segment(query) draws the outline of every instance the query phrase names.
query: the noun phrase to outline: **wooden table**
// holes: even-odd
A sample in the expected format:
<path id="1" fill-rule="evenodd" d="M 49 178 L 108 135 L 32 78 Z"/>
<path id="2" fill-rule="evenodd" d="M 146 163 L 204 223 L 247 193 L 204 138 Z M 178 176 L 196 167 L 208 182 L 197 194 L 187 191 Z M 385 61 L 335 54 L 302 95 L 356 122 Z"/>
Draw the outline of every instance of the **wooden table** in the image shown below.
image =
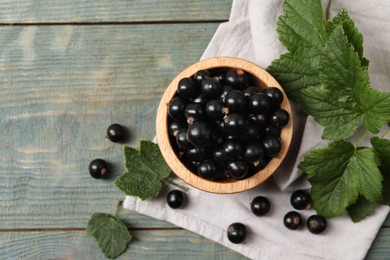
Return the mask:
<path id="1" fill-rule="evenodd" d="M 1 48 L 0 65 L 0 174 L 0 259 L 105 259 L 94 240 L 84 233 L 87 222 L 93 212 L 114 212 L 117 200 L 125 196 L 113 184 L 113 179 L 124 172 L 122 147 L 110 142 L 104 137 L 107 126 L 115 122 L 123 124 L 131 130 L 131 138 L 127 144 L 137 146 L 140 139 L 153 139 L 155 128 L 155 114 L 159 99 L 167 85 L 178 72 L 199 59 L 219 24 L 228 19 L 232 0 L 175 0 L 169 1 L 147 0 L 56 0 L 52 1 L 28 0 L 2 0 L 0 4 L 0 44 Z M 245 259 L 238 254 L 216 243 L 162 221 L 123 210 L 119 214 L 125 219 L 134 238 L 126 253 L 118 259 Z M 368 255 L 367 259 L 390 259 L 390 218 L 379 233 Z M 107 180 L 95 180 L 89 176 L 88 165 L 91 160 L 98 157 L 106 159 L 112 165 L 113 177 Z"/>

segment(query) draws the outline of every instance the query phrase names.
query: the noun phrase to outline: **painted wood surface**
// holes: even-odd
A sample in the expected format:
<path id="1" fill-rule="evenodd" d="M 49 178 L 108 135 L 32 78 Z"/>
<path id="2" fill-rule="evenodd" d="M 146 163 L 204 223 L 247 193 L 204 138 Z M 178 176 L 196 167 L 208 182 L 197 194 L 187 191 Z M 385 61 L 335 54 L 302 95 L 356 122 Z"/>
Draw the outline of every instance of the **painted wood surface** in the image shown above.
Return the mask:
<path id="1" fill-rule="evenodd" d="M 0 2 L 0 23 L 24 23 L 28 24 L 41 23 L 92 23 L 103 22 L 107 23 L 114 22 L 145 22 L 168 21 L 216 21 L 227 20 L 229 16 L 232 0 L 139 0 L 71 0 L 67 1 L 59 0 L 4 0 Z"/>
<path id="2" fill-rule="evenodd" d="M 221 21 L 228 19 L 232 0 L 164 1 L 149 0 L 45 1 L 32 0 L 18 1 L 0 1 L 0 132 L 0 176 L 0 259 L 105 259 L 93 239 L 86 236 L 84 229 L 91 214 L 97 211 L 110 213 L 114 211 L 117 200 L 123 198 L 123 193 L 113 186 L 112 180 L 124 171 L 121 145 L 111 144 L 104 136 L 106 127 L 111 123 L 119 122 L 128 127 L 132 134 L 127 144 L 136 146 L 140 139 L 150 139 L 154 136 L 156 107 L 163 92 L 175 75 L 189 65 L 198 60 Z M 118 259 L 246 259 L 233 251 L 190 232 L 177 228 L 171 224 L 121 209 L 120 214 L 132 231 L 135 238 L 126 254 Z M 387 259 L 390 254 L 390 218 L 388 218 L 371 248 L 367 259 Z M 87 167 L 90 160 L 99 157 L 107 159 L 115 176 L 107 180 L 96 180 L 89 177 Z"/>

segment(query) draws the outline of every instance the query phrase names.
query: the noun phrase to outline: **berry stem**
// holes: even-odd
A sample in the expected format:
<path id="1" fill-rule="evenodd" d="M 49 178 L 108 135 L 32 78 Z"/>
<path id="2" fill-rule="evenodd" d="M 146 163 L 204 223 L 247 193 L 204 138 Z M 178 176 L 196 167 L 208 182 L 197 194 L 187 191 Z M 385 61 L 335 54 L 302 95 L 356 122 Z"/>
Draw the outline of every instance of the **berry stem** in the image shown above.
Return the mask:
<path id="1" fill-rule="evenodd" d="M 169 184 L 174 185 L 174 186 L 179 188 L 182 189 L 182 190 L 187 192 L 189 189 L 190 188 L 188 188 L 176 183 L 173 181 L 169 179 L 160 179 L 163 181 Z"/>
<path id="2" fill-rule="evenodd" d="M 357 142 L 355 146 L 355 151 L 359 146 L 364 140 L 370 132 L 366 130 L 366 131 L 362 136 Z"/>

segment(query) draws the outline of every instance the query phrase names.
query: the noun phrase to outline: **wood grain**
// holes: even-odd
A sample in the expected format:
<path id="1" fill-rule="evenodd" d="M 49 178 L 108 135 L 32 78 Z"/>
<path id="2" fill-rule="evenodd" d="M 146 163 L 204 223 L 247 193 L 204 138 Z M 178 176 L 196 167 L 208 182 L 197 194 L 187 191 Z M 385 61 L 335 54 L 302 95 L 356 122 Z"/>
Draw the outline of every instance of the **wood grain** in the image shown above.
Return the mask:
<path id="1" fill-rule="evenodd" d="M 94 239 L 86 235 L 84 231 L 78 231 L 76 232 L 28 232 L 6 233 L 0 233 L 0 251 L 2 254 L 1 258 L 9 260 L 18 259 L 78 259 L 93 260 L 106 259 Z M 155 231 L 152 230 L 148 231 L 131 231 L 133 238 L 126 252 L 116 259 L 192 259 L 196 260 L 201 259 L 220 259 L 229 260 L 248 259 L 235 252 L 219 244 L 206 239 L 188 231 L 182 230 L 173 230 Z"/>
<path id="2" fill-rule="evenodd" d="M 131 131 L 131 139 L 126 143 L 136 147 L 141 139 L 152 139 L 155 134 L 155 115 L 158 102 L 167 85 L 177 73 L 198 59 L 218 26 L 214 24 L 172 24 L 166 25 L 99 26 L 60 26 L 0 27 L 0 43 L 3 47 L 0 52 L 0 137 L 0 173 L 2 177 L 0 184 L 0 207 L 1 221 L 0 228 L 84 227 L 91 214 L 96 211 L 112 212 L 118 198 L 123 198 L 123 194 L 112 183 L 113 178 L 124 172 L 123 148 L 104 139 L 106 127 L 115 122 L 125 125 Z M 91 160 L 100 157 L 111 163 L 113 175 L 110 180 L 95 180 L 88 175 L 88 165 Z M 182 39 L 175 39 L 179 33 Z"/>
<path id="3" fill-rule="evenodd" d="M 71 0 L 67 1 L 57 0 L 26 0 L 22 1 L 8 0 L 0 1 L 0 23 L 20 24 L 49 23 L 78 23 L 127 22 L 188 21 L 216 21 L 227 20 L 229 16 L 232 0 L 200 0 L 196 1 L 186 0 L 171 0 L 167 1 L 149 0 L 96 0 L 92 1 L 86 0 Z"/>
<path id="4" fill-rule="evenodd" d="M 187 183 L 201 190 L 214 193 L 223 194 L 228 194 L 240 192 L 250 189 L 260 184 L 272 175 L 282 162 L 288 151 L 291 141 L 293 130 L 293 119 L 290 105 L 286 95 L 277 81 L 268 73 L 264 69 L 253 63 L 242 59 L 231 57 L 216 57 L 200 61 L 188 67 L 177 75 L 169 85 L 163 95 L 158 108 L 156 121 L 158 145 L 165 160 L 175 174 Z M 205 179 L 194 173 L 181 162 L 170 143 L 168 131 L 168 118 L 167 105 L 176 94 L 177 87 L 178 83 L 182 78 L 191 77 L 199 70 L 207 70 L 211 71 L 219 68 L 233 68 L 240 69 L 246 72 L 248 76 L 253 78 L 256 81 L 259 88 L 270 87 L 275 87 L 281 90 L 284 96 L 281 107 L 289 113 L 290 117 L 289 123 L 282 129 L 280 137 L 281 137 L 282 148 L 279 154 L 270 161 L 265 168 L 248 178 L 241 180 L 236 180 L 220 182 Z"/>

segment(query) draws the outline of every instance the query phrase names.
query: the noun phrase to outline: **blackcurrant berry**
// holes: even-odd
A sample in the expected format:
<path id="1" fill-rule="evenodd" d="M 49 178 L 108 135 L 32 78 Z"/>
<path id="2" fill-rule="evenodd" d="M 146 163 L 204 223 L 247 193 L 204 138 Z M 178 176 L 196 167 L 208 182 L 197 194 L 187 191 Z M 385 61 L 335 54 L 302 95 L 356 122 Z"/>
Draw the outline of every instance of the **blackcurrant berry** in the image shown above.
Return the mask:
<path id="1" fill-rule="evenodd" d="M 205 108 L 206 114 L 208 118 L 214 121 L 218 121 L 222 120 L 225 114 L 224 112 L 223 101 L 218 99 L 214 99 L 216 100 L 212 100 L 207 103 Z"/>
<path id="2" fill-rule="evenodd" d="M 248 165 L 242 160 L 233 160 L 228 162 L 227 170 L 230 176 L 235 179 L 242 179 L 246 177 L 248 172 Z"/>
<path id="3" fill-rule="evenodd" d="M 263 129 L 263 134 L 266 136 L 272 136 L 279 137 L 281 132 L 282 131 L 278 128 L 276 128 L 272 126 L 266 126 L 264 130 Z"/>
<path id="4" fill-rule="evenodd" d="M 239 69 L 230 69 L 226 74 L 226 79 L 229 85 L 231 85 L 238 89 L 243 89 L 247 87 L 247 84 L 248 80 L 246 74 L 243 70 Z"/>
<path id="5" fill-rule="evenodd" d="M 327 222 L 325 218 L 319 215 L 311 215 L 307 220 L 306 224 L 309 231 L 314 234 L 319 234 L 323 232 L 327 227 Z"/>
<path id="6" fill-rule="evenodd" d="M 218 80 L 214 78 L 206 78 L 208 79 L 204 79 L 201 84 L 201 89 L 202 95 L 208 99 L 209 100 L 216 98 L 220 96 L 222 92 L 222 88 L 220 85 Z"/>
<path id="7" fill-rule="evenodd" d="M 243 150 L 243 146 L 241 142 L 239 140 L 231 139 L 230 140 L 226 140 L 222 145 L 222 148 L 224 152 L 228 159 L 238 159 L 242 157 Z"/>
<path id="8" fill-rule="evenodd" d="M 300 210 L 311 207 L 311 200 L 309 192 L 308 192 L 304 190 L 297 190 L 293 192 L 290 198 L 290 202 L 293 208 Z"/>
<path id="9" fill-rule="evenodd" d="M 184 151 L 188 149 L 193 148 L 193 145 L 188 141 L 186 137 L 187 133 L 187 131 L 186 129 L 182 129 L 180 130 L 179 130 L 176 136 L 176 142 L 180 150 L 184 150 Z"/>
<path id="10" fill-rule="evenodd" d="M 212 130 L 208 124 L 206 122 L 202 121 L 197 121 L 188 127 L 187 134 L 187 138 L 190 143 L 197 147 L 202 147 L 206 146 L 211 143 L 212 137 Z"/>
<path id="11" fill-rule="evenodd" d="M 194 123 L 193 122 L 205 119 L 205 110 L 203 105 L 201 104 L 195 103 L 191 103 L 187 105 L 185 109 L 185 115 L 187 119 L 187 123 L 190 124 Z"/>
<path id="12" fill-rule="evenodd" d="M 217 72 L 216 77 L 219 81 L 221 85 L 226 85 L 227 83 L 227 79 L 226 72 L 224 71 L 219 73 L 218 74 Z"/>
<path id="13" fill-rule="evenodd" d="M 195 82 L 200 86 L 203 80 L 207 78 L 210 78 L 211 77 L 210 73 L 206 70 L 200 70 L 195 73 L 194 78 Z"/>
<path id="14" fill-rule="evenodd" d="M 290 211 L 284 216 L 284 220 L 283 220 L 285 227 L 286 227 L 291 230 L 295 230 L 299 228 L 301 226 L 302 222 L 302 218 L 300 214 L 298 212 L 294 211 Z"/>
<path id="15" fill-rule="evenodd" d="M 191 161 L 199 162 L 203 161 L 211 156 L 211 153 L 209 149 L 205 147 L 195 147 L 187 150 L 186 153 L 187 158 Z"/>
<path id="16" fill-rule="evenodd" d="M 222 165 L 226 165 L 229 159 L 224 149 L 220 147 L 218 148 L 216 148 L 213 152 L 213 158 L 216 163 Z"/>
<path id="17" fill-rule="evenodd" d="M 245 143 L 249 143 L 258 141 L 260 136 L 260 132 L 257 126 L 252 123 L 248 123 L 244 131 L 240 137 L 240 140 L 244 142 Z"/>
<path id="18" fill-rule="evenodd" d="M 264 89 L 263 93 L 269 97 L 270 98 L 271 106 L 275 108 L 280 106 L 283 101 L 284 98 L 282 93 L 278 88 L 274 87 L 269 87 Z"/>
<path id="19" fill-rule="evenodd" d="M 226 97 L 230 92 L 231 91 L 233 90 L 233 87 L 228 85 L 226 86 L 224 86 L 222 90 L 222 92 L 220 96 L 220 99 L 224 102 L 226 98 Z"/>
<path id="20" fill-rule="evenodd" d="M 193 99 L 193 103 L 202 104 L 204 104 L 208 102 L 208 99 L 202 94 L 200 94 Z"/>
<path id="21" fill-rule="evenodd" d="M 199 93 L 199 89 L 195 82 L 190 78 L 183 78 L 178 82 L 177 91 L 180 97 L 190 100 L 194 99 Z"/>
<path id="22" fill-rule="evenodd" d="M 262 93 L 256 93 L 249 96 L 248 101 L 248 112 L 256 115 L 260 114 L 264 114 L 268 112 L 270 110 L 271 106 L 270 100 L 268 96 Z"/>
<path id="23" fill-rule="evenodd" d="M 186 129 L 187 128 L 185 124 L 182 122 L 177 121 L 173 121 L 168 124 L 168 131 L 171 136 L 176 137 L 177 134 L 179 130 L 184 129 Z"/>
<path id="24" fill-rule="evenodd" d="M 227 236 L 230 242 L 237 244 L 242 243 L 245 239 L 247 235 L 246 226 L 241 223 L 234 223 L 230 225 L 229 226 L 227 229 Z"/>
<path id="25" fill-rule="evenodd" d="M 184 194 L 182 191 L 178 190 L 172 190 L 167 194 L 166 201 L 169 207 L 174 208 L 172 209 L 177 209 L 183 206 L 185 198 Z"/>
<path id="26" fill-rule="evenodd" d="M 242 133 L 245 129 L 246 123 L 246 119 L 244 115 L 245 114 L 237 113 L 232 113 L 230 114 L 224 118 L 224 131 L 225 131 L 230 134 L 236 135 Z"/>
<path id="27" fill-rule="evenodd" d="M 257 126 L 259 130 L 262 130 L 266 128 L 268 123 L 267 121 L 267 117 L 266 116 L 262 114 L 256 115 L 251 114 L 249 115 L 248 116 L 248 122 L 252 123 Z"/>
<path id="28" fill-rule="evenodd" d="M 229 92 L 225 98 L 225 105 L 229 110 L 229 112 L 241 112 L 246 110 L 246 105 L 247 101 L 245 96 L 243 92 L 239 90 L 233 90 Z"/>
<path id="29" fill-rule="evenodd" d="M 270 136 L 268 138 L 267 136 L 263 142 L 264 149 L 267 156 L 272 158 L 273 157 L 277 156 L 281 150 L 282 147 L 280 139 L 278 137 Z"/>
<path id="30" fill-rule="evenodd" d="M 185 109 L 187 105 L 187 101 L 184 99 L 180 97 L 174 97 L 170 102 L 168 106 L 168 113 L 171 118 L 178 121 L 186 119 L 185 118 Z"/>
<path id="31" fill-rule="evenodd" d="M 270 121 L 271 125 L 275 127 L 280 129 L 284 127 L 288 124 L 289 120 L 289 115 L 287 111 L 283 109 L 278 109 L 271 114 Z"/>
<path id="32" fill-rule="evenodd" d="M 106 177 L 108 173 L 108 165 L 106 161 L 102 159 L 95 159 L 91 161 L 89 165 L 89 172 L 92 177 L 96 179 L 98 179 Z"/>
<path id="33" fill-rule="evenodd" d="M 203 178 L 210 179 L 216 177 L 218 174 L 218 170 L 214 160 L 208 159 L 205 160 L 199 164 L 198 168 L 198 172 L 199 176 Z"/>
<path id="34" fill-rule="evenodd" d="M 124 127 L 119 124 L 111 124 L 107 129 L 107 138 L 111 141 L 115 143 L 124 141 L 126 135 L 126 131 Z"/>
<path id="35" fill-rule="evenodd" d="M 251 203 L 251 211 L 257 216 L 263 216 L 267 214 L 270 210 L 270 203 L 268 199 L 266 197 L 262 196 L 258 196 L 254 198 Z"/>
<path id="36" fill-rule="evenodd" d="M 251 96 L 252 94 L 259 93 L 259 90 L 255 87 L 251 86 L 253 87 L 249 87 L 243 90 L 244 95 L 247 97 Z"/>
<path id="37" fill-rule="evenodd" d="M 259 161 L 257 161 L 251 164 L 248 164 L 249 169 L 249 173 L 247 174 L 253 174 L 258 172 L 265 168 L 269 161 L 269 159 L 265 157 L 264 157 Z"/>
<path id="38" fill-rule="evenodd" d="M 260 162 L 262 159 L 265 153 L 264 148 L 261 144 L 254 142 L 253 143 L 247 144 L 244 150 L 243 154 L 243 158 L 247 163 L 251 163 Z"/>

